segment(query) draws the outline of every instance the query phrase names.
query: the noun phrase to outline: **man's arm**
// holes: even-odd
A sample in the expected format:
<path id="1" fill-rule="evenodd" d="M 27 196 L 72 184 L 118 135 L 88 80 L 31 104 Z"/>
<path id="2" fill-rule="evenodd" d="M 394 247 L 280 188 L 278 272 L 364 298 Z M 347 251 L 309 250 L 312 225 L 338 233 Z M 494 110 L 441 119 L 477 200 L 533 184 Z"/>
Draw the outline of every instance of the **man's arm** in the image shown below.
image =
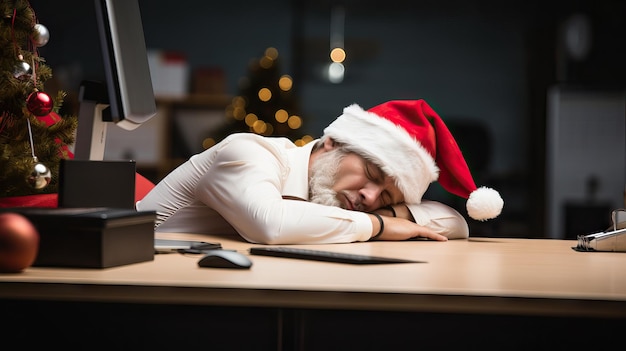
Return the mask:
<path id="1" fill-rule="evenodd" d="M 458 239 L 464 239 L 469 237 L 469 228 L 465 219 L 462 215 L 452 208 L 444 204 L 434 201 L 425 200 L 420 204 L 397 204 L 390 208 L 382 208 L 376 211 L 378 214 L 382 215 L 384 223 L 385 229 L 381 235 L 376 239 L 381 240 L 405 240 L 416 237 L 423 237 L 435 240 Z"/>
<path id="2" fill-rule="evenodd" d="M 195 198 L 216 211 L 247 241 L 265 244 L 304 244 L 343 243 L 369 240 L 372 229 L 367 213 L 345 210 L 338 207 L 326 206 L 305 201 L 283 199 L 282 189 L 290 173 L 290 164 L 282 149 L 263 138 L 249 133 L 232 139 L 227 143 L 221 142 L 210 158 L 212 165 L 200 179 L 194 191 Z M 302 186 L 306 188 L 306 173 L 303 173 Z"/>

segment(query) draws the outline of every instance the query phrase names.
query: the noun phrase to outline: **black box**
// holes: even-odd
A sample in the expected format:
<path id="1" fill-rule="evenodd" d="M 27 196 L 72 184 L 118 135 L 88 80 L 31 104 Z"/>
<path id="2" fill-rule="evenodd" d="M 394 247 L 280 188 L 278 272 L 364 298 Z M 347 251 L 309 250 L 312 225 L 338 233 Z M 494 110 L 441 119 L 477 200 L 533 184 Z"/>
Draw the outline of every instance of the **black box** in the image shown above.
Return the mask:
<path id="1" fill-rule="evenodd" d="M 65 208 L 88 208 L 99 207 L 135 209 L 136 161 L 111 161 L 107 160 L 101 161 L 88 160 L 62 159 L 59 166 L 59 182 L 58 207 Z"/>
<path id="2" fill-rule="evenodd" d="M 14 212 L 24 215 L 34 224 L 38 231 L 40 238 L 39 250 L 33 266 L 75 267 L 90 268 L 104 268 L 154 260 L 154 225 L 157 214 L 153 211 L 138 211 L 126 209 L 108 208 L 4 208 L 1 212 Z"/>

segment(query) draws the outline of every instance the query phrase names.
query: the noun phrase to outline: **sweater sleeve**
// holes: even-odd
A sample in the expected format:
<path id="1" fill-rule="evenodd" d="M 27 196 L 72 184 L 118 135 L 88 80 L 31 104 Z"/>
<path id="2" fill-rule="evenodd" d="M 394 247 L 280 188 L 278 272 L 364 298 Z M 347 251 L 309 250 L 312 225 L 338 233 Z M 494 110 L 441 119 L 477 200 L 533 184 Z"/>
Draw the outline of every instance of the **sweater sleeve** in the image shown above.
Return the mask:
<path id="1" fill-rule="evenodd" d="M 464 239 L 469 237 L 469 227 L 464 217 L 456 210 L 442 203 L 428 200 L 424 200 L 419 204 L 408 204 L 407 206 L 411 212 L 414 218 L 416 223 L 426 227 L 450 239 Z"/>

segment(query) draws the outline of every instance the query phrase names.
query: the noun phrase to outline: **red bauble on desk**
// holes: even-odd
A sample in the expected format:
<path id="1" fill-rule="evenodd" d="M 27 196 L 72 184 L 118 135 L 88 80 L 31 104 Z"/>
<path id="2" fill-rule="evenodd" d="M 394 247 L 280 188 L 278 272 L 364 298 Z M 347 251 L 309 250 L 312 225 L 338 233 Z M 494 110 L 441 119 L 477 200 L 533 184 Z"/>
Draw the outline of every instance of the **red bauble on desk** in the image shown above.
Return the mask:
<path id="1" fill-rule="evenodd" d="M 37 255 L 39 244 L 39 235 L 34 225 L 25 216 L 15 213 L 7 212 L 5 213 L 0 213 L 0 272 L 7 273 L 18 273 L 22 271 L 33 264 Z"/>

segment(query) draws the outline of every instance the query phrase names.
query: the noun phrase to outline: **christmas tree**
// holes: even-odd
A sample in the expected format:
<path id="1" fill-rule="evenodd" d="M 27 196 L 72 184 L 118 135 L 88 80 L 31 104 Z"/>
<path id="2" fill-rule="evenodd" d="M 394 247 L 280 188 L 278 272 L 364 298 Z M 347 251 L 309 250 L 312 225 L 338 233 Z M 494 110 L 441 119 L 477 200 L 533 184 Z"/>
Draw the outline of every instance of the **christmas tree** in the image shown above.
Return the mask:
<path id="1" fill-rule="evenodd" d="M 59 91 L 53 100 L 44 90 L 44 82 L 52 77 L 52 71 L 38 54 L 38 47 L 44 46 L 48 42 L 50 35 L 46 27 L 38 23 L 33 9 L 27 0 L 0 0 L 0 12 L 3 16 L 0 20 L 0 198 L 16 196 L 54 193 L 58 192 L 58 172 L 60 160 L 74 157 L 67 146 L 73 144 L 77 120 L 76 116 L 66 116 L 62 118 L 58 114 L 65 96 L 65 92 Z"/>
<path id="2" fill-rule="evenodd" d="M 227 123 L 204 142 L 203 148 L 208 148 L 230 134 L 237 132 L 250 132 L 267 136 L 282 136 L 290 139 L 299 145 L 303 145 L 314 139 L 303 133 L 303 120 L 299 112 L 298 102 L 293 91 L 293 80 L 289 75 L 280 73 L 280 63 L 278 51 L 271 47 L 266 49 L 264 55 L 259 59 L 255 59 L 250 62 L 248 69 L 248 76 L 243 78 L 240 82 L 240 92 L 226 109 Z"/>

